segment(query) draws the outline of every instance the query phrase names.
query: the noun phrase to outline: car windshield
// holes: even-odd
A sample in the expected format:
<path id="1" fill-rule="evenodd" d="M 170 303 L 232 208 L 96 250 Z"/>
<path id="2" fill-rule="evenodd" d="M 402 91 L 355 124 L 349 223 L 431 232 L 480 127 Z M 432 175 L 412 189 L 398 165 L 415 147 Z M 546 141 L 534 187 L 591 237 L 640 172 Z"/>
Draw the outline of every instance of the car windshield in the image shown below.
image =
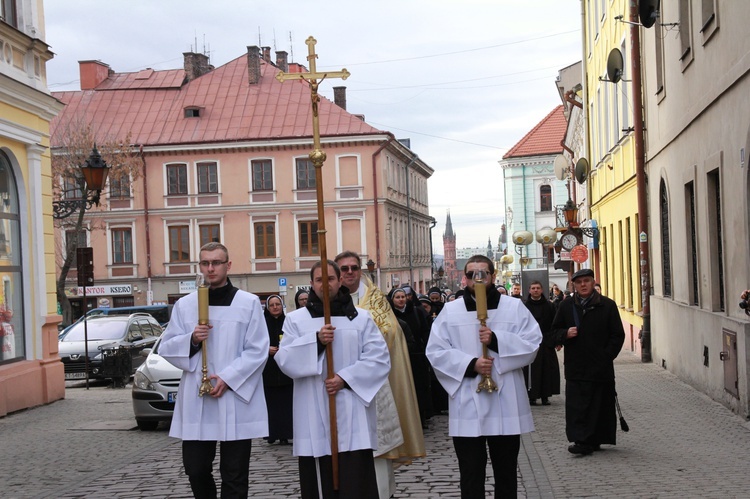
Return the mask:
<path id="1" fill-rule="evenodd" d="M 87 320 L 88 338 L 89 341 L 103 340 L 119 340 L 125 336 L 127 324 L 127 319 L 122 320 Z M 68 342 L 84 340 L 84 321 L 77 324 L 63 337 L 62 341 Z"/>

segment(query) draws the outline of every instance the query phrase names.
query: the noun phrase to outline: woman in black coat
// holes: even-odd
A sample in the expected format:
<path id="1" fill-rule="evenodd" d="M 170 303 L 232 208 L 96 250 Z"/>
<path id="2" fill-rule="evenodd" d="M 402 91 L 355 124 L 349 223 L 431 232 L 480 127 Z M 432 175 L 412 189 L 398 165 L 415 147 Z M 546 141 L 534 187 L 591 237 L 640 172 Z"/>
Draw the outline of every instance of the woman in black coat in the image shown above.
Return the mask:
<path id="1" fill-rule="evenodd" d="M 538 286 L 538 299 L 530 293 L 524 303 L 536 320 L 540 327 L 543 337 L 536 357 L 532 364 L 524 368 L 527 383 L 529 400 L 531 405 L 536 405 L 536 401 L 541 397 L 542 405 L 549 405 L 549 397 L 556 394 L 560 394 L 560 373 L 556 347 L 557 343 L 556 338 L 552 330 L 552 325 L 557 308 L 546 298 L 541 290 L 541 283 L 533 282 L 530 287 Z"/>
<path id="2" fill-rule="evenodd" d="M 263 372 L 264 391 L 267 405 L 269 428 L 269 434 L 267 441 L 271 444 L 278 440 L 282 444 L 288 444 L 293 435 L 293 418 L 292 411 L 293 389 L 293 380 L 281 372 L 273 357 L 276 353 L 283 333 L 282 329 L 285 318 L 281 296 L 273 295 L 266 299 L 264 314 L 270 340 L 269 357 Z"/>
<path id="3" fill-rule="evenodd" d="M 425 427 L 427 418 L 432 415 L 431 402 L 431 387 L 430 366 L 425 355 L 425 349 L 429 334 L 429 323 L 426 315 L 420 306 L 415 307 L 412 301 L 407 299 L 405 291 L 398 287 L 391 294 L 389 301 L 396 317 L 407 324 L 413 338 L 409 345 L 410 360 L 422 426 Z"/>

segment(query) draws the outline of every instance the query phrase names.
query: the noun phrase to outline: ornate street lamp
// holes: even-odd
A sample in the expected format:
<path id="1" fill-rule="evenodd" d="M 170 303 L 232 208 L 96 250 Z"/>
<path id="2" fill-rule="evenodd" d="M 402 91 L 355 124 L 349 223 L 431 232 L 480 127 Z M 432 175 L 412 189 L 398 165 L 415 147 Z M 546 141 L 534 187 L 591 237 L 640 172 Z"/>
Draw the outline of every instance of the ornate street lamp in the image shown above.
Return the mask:
<path id="1" fill-rule="evenodd" d="M 567 226 L 578 226 L 577 220 L 578 208 L 574 202 L 569 198 L 565 204 L 562 208 Z"/>
<path id="2" fill-rule="evenodd" d="M 104 189 L 109 170 L 109 167 L 102 158 L 95 145 L 94 146 L 91 153 L 80 170 L 84 177 L 85 184 L 84 193 L 81 199 L 61 200 L 53 201 L 53 218 L 58 219 L 63 219 L 68 217 L 81 210 L 86 210 L 91 209 L 94 205 L 99 206 L 100 196 L 101 190 Z"/>

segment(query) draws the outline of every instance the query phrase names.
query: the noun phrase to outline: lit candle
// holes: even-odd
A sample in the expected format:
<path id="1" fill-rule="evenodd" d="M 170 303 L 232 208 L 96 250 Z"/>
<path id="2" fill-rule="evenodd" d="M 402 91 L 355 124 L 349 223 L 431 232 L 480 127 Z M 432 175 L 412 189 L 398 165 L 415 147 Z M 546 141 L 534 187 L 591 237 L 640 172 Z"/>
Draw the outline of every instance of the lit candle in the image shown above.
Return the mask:
<path id="1" fill-rule="evenodd" d="M 475 271 L 474 284 L 474 290 L 477 312 L 477 318 L 483 325 L 487 318 L 487 306 L 486 287 L 484 281 L 484 272 L 479 271 Z"/>
<path id="2" fill-rule="evenodd" d="M 203 280 L 199 278 L 198 291 L 198 308 L 199 318 L 198 322 L 202 325 L 207 325 L 209 322 L 209 300 L 208 296 L 209 292 L 209 288 L 208 287 Z"/>

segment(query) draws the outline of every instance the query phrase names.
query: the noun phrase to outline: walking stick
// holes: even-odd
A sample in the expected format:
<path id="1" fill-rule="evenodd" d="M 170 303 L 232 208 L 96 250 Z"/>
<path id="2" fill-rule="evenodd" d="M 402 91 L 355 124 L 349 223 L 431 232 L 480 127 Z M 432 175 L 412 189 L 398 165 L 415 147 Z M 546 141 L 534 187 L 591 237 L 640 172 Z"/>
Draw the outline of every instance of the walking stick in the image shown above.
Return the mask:
<path id="1" fill-rule="evenodd" d="M 320 255 L 324 316 L 324 324 L 330 324 L 330 308 L 328 280 L 328 265 L 326 241 L 325 218 L 323 190 L 322 169 L 326 156 L 320 146 L 319 117 L 318 107 L 320 99 L 317 92 L 319 83 L 318 79 L 322 80 L 328 77 L 348 78 L 349 72 L 345 69 L 339 72 L 317 72 L 316 67 L 315 39 L 311 36 L 305 40 L 308 47 L 308 54 L 307 58 L 310 70 L 306 73 L 289 73 L 279 72 L 276 77 L 281 82 L 291 79 L 301 79 L 309 83 L 311 93 L 313 136 L 313 149 L 309 155 L 315 169 L 318 223 L 318 242 Z M 338 445 L 337 425 L 335 395 L 329 395 L 330 432 L 333 485 L 334 490 L 339 490 Z M 333 361 L 332 342 L 326 345 L 327 380 L 335 376 Z"/>

